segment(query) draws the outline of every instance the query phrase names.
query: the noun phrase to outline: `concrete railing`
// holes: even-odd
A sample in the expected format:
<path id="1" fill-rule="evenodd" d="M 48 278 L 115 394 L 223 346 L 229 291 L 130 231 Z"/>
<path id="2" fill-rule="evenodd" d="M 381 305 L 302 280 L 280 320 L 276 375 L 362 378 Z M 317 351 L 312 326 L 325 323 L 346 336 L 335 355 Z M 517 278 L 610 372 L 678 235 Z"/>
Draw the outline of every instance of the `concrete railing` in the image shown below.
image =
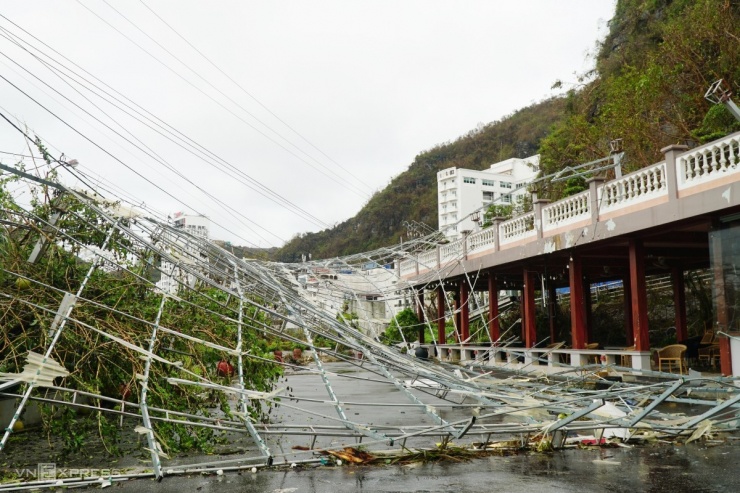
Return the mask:
<path id="1" fill-rule="evenodd" d="M 630 206 L 662 195 L 666 195 L 668 190 L 666 180 L 666 163 L 662 162 L 639 170 L 607 183 L 600 187 L 599 191 L 600 211 L 604 212 Z"/>
<path id="2" fill-rule="evenodd" d="M 681 190 L 726 176 L 727 171 L 736 170 L 740 161 L 740 133 L 736 133 L 725 138 L 697 148 L 682 154 L 677 160 L 678 189 Z"/>
<path id="3" fill-rule="evenodd" d="M 467 248 L 468 254 L 492 248 L 495 243 L 495 227 L 491 227 L 472 234 L 467 237 Z"/>
<path id="4" fill-rule="evenodd" d="M 414 274 L 416 273 L 416 261 L 413 259 L 407 259 L 400 262 L 400 276 L 402 277 Z"/>
<path id="5" fill-rule="evenodd" d="M 536 231 L 534 227 L 534 223 L 535 217 L 534 212 L 530 212 L 501 223 L 499 227 L 500 241 L 501 245 L 522 239 L 536 236 Z"/>
<path id="6" fill-rule="evenodd" d="M 590 193 L 588 190 L 543 207 L 542 212 L 542 216 L 543 232 L 571 224 L 581 220 L 590 218 L 590 210 L 589 206 L 590 198 Z"/>
<path id="7" fill-rule="evenodd" d="M 612 215 L 638 210 L 642 204 L 657 198 L 675 200 L 679 198 L 678 192 L 685 191 L 690 194 L 694 186 L 698 190 L 721 185 L 722 179 L 740 173 L 740 131 L 722 139 L 680 154 L 685 147 L 671 146 L 664 149 L 666 160 L 600 185 L 598 181 L 592 182 L 589 190 L 547 205 L 534 204 L 534 211 L 508 220 L 481 231 L 470 234 L 463 240 L 458 240 L 423 253 L 415 260 L 405 260 L 401 262 L 400 275 L 405 277 L 415 275 L 418 271 L 436 268 L 470 255 L 497 251 L 500 247 L 522 240 L 535 240 L 542 235 L 589 219 L 595 223 L 604 214 Z M 540 231 L 536 227 L 537 223 L 542 225 Z"/>
<path id="8" fill-rule="evenodd" d="M 457 241 L 444 245 L 440 247 L 440 263 L 445 264 L 452 260 L 459 260 L 462 256 L 462 240 L 457 240 Z"/>
<path id="9" fill-rule="evenodd" d="M 437 250 L 433 249 L 422 253 L 418 256 L 419 270 L 425 270 L 439 267 L 437 266 Z"/>

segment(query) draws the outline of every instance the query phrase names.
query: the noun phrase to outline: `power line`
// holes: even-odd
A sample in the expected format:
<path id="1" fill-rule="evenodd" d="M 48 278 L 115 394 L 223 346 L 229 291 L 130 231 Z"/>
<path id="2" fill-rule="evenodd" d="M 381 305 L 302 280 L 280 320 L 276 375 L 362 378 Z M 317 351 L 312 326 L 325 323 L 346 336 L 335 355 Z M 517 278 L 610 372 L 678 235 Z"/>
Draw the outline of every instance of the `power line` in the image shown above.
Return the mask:
<path id="1" fill-rule="evenodd" d="M 244 177 L 252 183 L 257 187 L 262 190 L 270 196 L 266 195 L 259 190 L 255 189 L 255 191 L 261 194 L 274 202 L 276 201 L 282 203 L 277 205 L 287 206 L 288 209 L 294 209 L 294 212 L 298 212 L 304 215 L 309 221 L 328 228 L 329 225 L 320 220 L 306 211 L 295 204 L 291 202 L 254 179 L 245 174 L 240 170 L 223 159 L 217 156 L 192 140 L 186 136 L 185 136 L 169 125 L 165 122 L 161 122 L 169 128 L 181 135 L 186 139 L 191 142 L 198 147 L 202 148 L 206 153 L 213 155 L 217 159 L 222 162 L 231 169 L 235 172 Z M 130 108 L 127 104 L 122 102 L 116 98 L 105 91 L 96 86 L 86 79 L 80 76 L 73 71 L 66 67 L 62 64 L 45 54 L 37 48 L 29 44 L 32 47 L 51 60 L 63 67 L 67 70 L 79 77 L 87 83 L 100 90 L 117 101 L 121 102 L 125 106 Z M 130 116 L 148 127 L 174 143 L 181 147 L 183 146 L 179 144 L 152 127 L 140 120 L 136 117 L 128 113 L 124 110 L 99 95 L 97 95 L 107 102 Z M 73 62 L 67 58 L 60 54 L 44 43 L 36 38 L 32 35 L 15 24 L 10 21 L 8 21 L 17 27 L 28 34 L 35 39 L 47 47 L 67 60 L 71 63 L 79 68 L 84 71 L 83 69 Z M 53 69 L 45 62 L 41 60 L 35 55 L 29 52 L 25 47 L 18 45 L 18 42 L 14 41 L 19 47 L 28 53 L 35 58 L 41 63 L 51 70 Z M 17 38 L 17 37 L 8 31 L 4 28 L 0 27 L 0 29 L 9 34 Z M 132 103 L 140 108 L 147 113 L 151 114 L 144 109 L 132 101 Z M 206 160 L 207 163 L 215 166 L 215 163 L 210 163 L 212 162 Z M 80 86 L 84 87 L 89 91 L 91 90 L 83 85 Z M 241 182 L 251 188 L 253 188 L 248 184 Z M 149 118 L 142 115 L 146 119 L 151 121 Z M 157 116 L 152 115 L 156 119 L 162 121 L 156 117 Z M 0 14 L 0 16 L 8 20 L 8 19 Z M 24 40 L 20 40 L 26 43 L 28 42 Z M 157 126 L 161 126 L 154 122 Z M 79 85 L 79 81 L 74 81 L 77 82 Z M 183 149 L 187 150 L 184 146 Z M 96 94 L 92 90 L 93 94 Z M 110 86 L 105 85 L 109 88 Z M 101 80 L 100 82 L 104 84 Z M 115 91 L 112 87 L 111 89 Z M 192 153 L 192 151 L 187 151 Z M 122 95 L 122 97 L 126 97 Z M 203 159 L 202 157 L 199 159 Z M 84 72 L 88 73 L 87 71 Z M 94 76 L 91 77 L 95 78 Z M 164 128 L 165 127 L 159 127 Z"/>
<path id="2" fill-rule="evenodd" d="M 217 65 L 208 57 L 189 41 L 164 19 L 142 0 L 140 1 L 145 7 L 174 33 L 203 58 L 237 87 L 264 109 L 272 116 L 308 144 L 319 152 L 331 162 L 356 180 L 357 182 L 366 187 L 369 192 L 374 192 L 363 181 L 329 156 L 294 128 L 281 118 Z"/>
<path id="3" fill-rule="evenodd" d="M 146 151 L 92 114 L 48 84 L 10 58 L 4 53 L 0 51 L 0 55 L 5 57 L 35 78 L 50 89 L 69 102 L 99 123 L 137 149 L 156 161 L 163 165 L 172 172 L 214 201 L 219 204 L 233 217 L 240 216 L 251 223 L 272 234 L 271 232 L 240 213 L 217 197 L 196 184 L 179 171 L 173 166 L 158 156 Z M 99 111 L 113 120 L 106 112 L 96 106 L 91 102 Z M 264 237 L 253 231 L 258 236 L 263 240 L 267 241 Z M 282 241 L 285 241 L 278 236 L 273 234 L 277 238 Z M 248 227 L 245 223 L 242 224 Z"/>
<path id="4" fill-rule="evenodd" d="M 254 125 L 247 121 L 228 107 L 207 93 L 150 52 L 88 7 L 81 3 L 80 0 L 75 0 L 83 7 L 108 26 L 126 39 L 165 68 L 189 85 L 236 118 L 302 162 L 341 186 L 347 184 L 346 180 L 338 176 L 336 173 L 328 174 L 307 161 L 303 158 L 280 143 Z M 243 110 L 258 122 L 264 126 L 294 147 L 297 147 L 246 110 L 237 102 L 232 99 L 210 83 L 183 62 L 173 55 L 170 55 L 177 60 L 194 73 L 206 83 L 236 106 Z M 367 198 L 367 194 L 354 190 L 350 190 L 354 193 L 362 198 Z M 339 180 L 345 180 L 344 184 Z M 354 185 L 348 184 L 354 188 Z"/>
<path id="5" fill-rule="evenodd" d="M 179 199 L 169 192 L 150 180 L 120 159 L 111 153 L 91 139 L 29 95 L 1 74 L 0 77 L 17 90 L 50 114 L 85 140 L 120 164 L 151 185 L 171 198 L 179 202 Z M 11 122 L 4 114 L 0 113 L 1 116 L 19 131 L 28 137 L 25 133 Z M 238 235 L 237 236 L 243 240 L 253 245 L 251 241 Z M 222 227 L 225 227 L 215 222 L 214 223 Z"/>

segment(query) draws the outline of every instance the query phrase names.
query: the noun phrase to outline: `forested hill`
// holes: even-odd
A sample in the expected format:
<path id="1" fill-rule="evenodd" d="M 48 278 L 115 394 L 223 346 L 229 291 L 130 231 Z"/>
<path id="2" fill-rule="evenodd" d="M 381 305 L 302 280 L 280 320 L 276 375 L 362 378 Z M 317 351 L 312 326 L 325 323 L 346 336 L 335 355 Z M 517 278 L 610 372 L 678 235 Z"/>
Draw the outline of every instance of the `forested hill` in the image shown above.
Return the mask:
<path id="1" fill-rule="evenodd" d="M 621 137 L 627 157 L 627 169 L 636 169 L 660 161 L 660 148 L 673 143 L 697 144 L 740 129 L 737 123 L 723 106 L 713 106 L 702 97 L 711 82 L 722 77 L 736 95 L 740 93 L 740 4 L 737 0 L 618 0 L 614 17 L 610 22 L 610 31 L 600 48 L 594 73 L 585 74 L 578 86 L 568 87 L 567 96 L 541 102 L 418 155 L 406 171 L 393 179 L 385 189 L 377 193 L 357 215 L 331 229 L 296 236 L 277 252 L 277 259 L 288 262 L 300 260 L 301 254 L 311 252 L 313 260 L 360 252 L 395 243 L 406 233 L 405 221 L 420 221 L 437 228 L 436 172 L 454 166 L 482 170 L 492 163 L 512 157 L 524 157 L 540 152 L 543 172 L 552 173 L 566 166 L 589 161 L 607 155 L 609 140 Z M 548 198 L 555 199 L 563 195 L 561 188 L 542 191 Z"/>
<path id="2" fill-rule="evenodd" d="M 541 139 L 553 124 L 563 114 L 564 100 L 554 99 L 521 110 L 502 120 L 473 131 L 451 143 L 438 146 L 417 156 L 407 170 L 391 180 L 388 186 L 374 195 L 356 216 L 332 228 L 320 232 L 303 234 L 292 239 L 278 253 L 278 260 L 290 262 L 300 260 L 302 254 L 311 252 L 313 259 L 324 258 L 366 251 L 399 242 L 400 236 L 406 234 L 405 221 L 419 221 L 437 229 L 437 171 L 454 166 L 475 169 L 483 169 L 498 161 L 512 157 L 525 157 L 536 153 Z"/>

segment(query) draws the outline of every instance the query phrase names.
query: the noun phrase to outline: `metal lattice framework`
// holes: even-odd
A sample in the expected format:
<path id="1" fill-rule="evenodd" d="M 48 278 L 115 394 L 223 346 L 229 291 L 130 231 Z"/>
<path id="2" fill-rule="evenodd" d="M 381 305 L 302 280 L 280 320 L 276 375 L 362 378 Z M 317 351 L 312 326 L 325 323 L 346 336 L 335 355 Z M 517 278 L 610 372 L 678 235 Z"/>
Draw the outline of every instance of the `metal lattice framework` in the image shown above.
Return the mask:
<path id="1" fill-rule="evenodd" d="M 0 387 L 3 397 L 16 399 L 15 412 L 0 443 L 3 454 L 12 447 L 9 438 L 26 407 L 35 402 L 95 411 L 137 424 L 134 432 L 144 436 L 152 467 L 105 478 L 68 478 L 61 483 L 71 485 L 128 478 L 315 462 L 319 450 L 338 450 L 361 443 L 370 451 L 429 446 L 439 439 L 486 448 L 492 437 L 546 437 L 554 446 L 562 446 L 569 432 L 590 430 L 627 440 L 642 428 L 663 436 L 687 435 L 706 428 L 736 430 L 738 395 L 729 379 L 697 380 L 635 385 L 613 383 L 603 391 L 583 384 L 603 367 L 563 368 L 561 373 L 543 376 L 496 372 L 478 360 L 461 367 L 415 357 L 401 347 L 380 343 L 379 332 L 395 309 L 419 302 L 418 292 L 403 282 L 395 265 L 434 248 L 441 238 L 435 232 L 395 246 L 330 260 L 288 264 L 242 259 L 143 210 L 124 207 L 121 200 L 102 199 L 91 191 L 78 191 L 4 166 L 12 180 L 6 183 L 0 215 L 6 260 L 12 251 L 18 260 L 3 263 L 0 297 L 5 312 L 24 310 L 37 322 L 22 319 L 19 327 L 42 353 L 23 353 L 6 337 L 0 363 L 7 369 Z M 167 457 L 157 427 L 168 422 L 191 430 L 208 429 L 250 437 L 253 453 L 184 465 Z M 116 354 L 131 386 L 119 395 L 92 391 L 94 376 L 72 365 L 68 348 L 79 339 L 93 354 Z M 293 395 L 274 381 L 270 388 L 251 388 L 249 372 L 258 367 L 284 370 L 319 380 L 327 395 Z M 188 412 L 151 399 L 163 392 L 188 392 L 183 388 L 232 398 L 230 413 L 199 407 Z M 313 360 L 308 366 L 298 366 L 249 345 L 260 337 L 306 346 Z M 349 402 L 337 390 L 337 383 L 353 379 L 360 385 L 383 385 L 394 398 Z M 656 407 L 667 399 L 707 405 L 701 414 L 666 421 Z M 292 418 L 264 422 L 254 419 L 255 409 L 276 404 Z M 688 386 L 725 399 L 719 404 L 680 396 Z M 376 423 L 372 412 L 357 418 L 347 408 L 383 408 L 389 423 Z M 13 200 L 11 189 L 31 190 L 38 200 L 23 206 Z M 62 259 L 76 259 L 61 280 L 47 274 Z M 357 369 L 357 374 L 336 374 L 324 360 L 328 357 Z M 388 310 L 383 319 L 362 306 L 368 296 Z M 100 283 L 122 295 L 115 304 L 102 301 Z M 39 480 L 0 487 L 54 487 L 60 482 Z M 125 299 L 138 297 L 150 300 L 147 310 L 132 310 Z M 164 276 L 177 282 L 176 290 L 161 290 L 155 280 Z M 306 440 L 308 447 L 284 451 L 285 440 Z M 186 328 L 169 325 L 183 312 L 192 323 Z M 405 421 L 399 409 L 412 409 L 419 422 Z M 430 277 L 444 289 L 445 268 Z M 480 305 L 471 307 L 485 313 L 485 300 L 470 298 Z M 225 362 L 224 371 L 203 365 Z M 358 306 L 352 318 L 344 307 Z M 217 322 L 225 328 L 221 333 L 211 327 Z M 431 328 L 435 321 L 429 317 L 423 322 Z"/>

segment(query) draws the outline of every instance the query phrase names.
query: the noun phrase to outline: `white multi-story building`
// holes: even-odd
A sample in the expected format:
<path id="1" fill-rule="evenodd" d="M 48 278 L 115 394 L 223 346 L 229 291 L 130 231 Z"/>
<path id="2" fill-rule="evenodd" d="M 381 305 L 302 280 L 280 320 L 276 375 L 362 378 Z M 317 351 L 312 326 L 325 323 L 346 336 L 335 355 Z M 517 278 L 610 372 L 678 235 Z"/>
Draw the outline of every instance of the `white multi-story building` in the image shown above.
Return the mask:
<path id="1" fill-rule="evenodd" d="M 182 285 L 193 287 L 195 283 L 195 276 L 186 272 L 183 267 L 187 266 L 192 269 L 203 255 L 200 246 L 200 240 L 208 241 L 209 236 L 210 222 L 209 218 L 201 215 L 193 215 L 176 212 L 172 219 L 172 226 L 185 232 L 196 238 L 191 238 L 187 235 L 179 235 L 175 233 L 165 233 L 164 238 L 166 242 L 165 249 L 170 256 L 177 260 L 176 263 L 164 258 L 162 259 L 160 267 L 161 273 L 161 278 L 156 284 L 158 288 L 167 293 L 176 294 Z"/>
<path id="2" fill-rule="evenodd" d="M 438 208 L 439 230 L 445 233 L 448 238 L 453 239 L 460 238 L 463 231 L 474 231 L 478 226 L 469 216 L 476 210 L 481 210 L 481 218 L 485 211 L 484 208 L 493 203 L 501 205 L 515 204 L 518 197 L 526 194 L 526 185 L 533 180 L 539 170 L 539 154 L 522 159 L 513 158 L 491 165 L 489 169 L 480 171 L 453 167 L 442 170 L 437 173 L 438 185 Z"/>

